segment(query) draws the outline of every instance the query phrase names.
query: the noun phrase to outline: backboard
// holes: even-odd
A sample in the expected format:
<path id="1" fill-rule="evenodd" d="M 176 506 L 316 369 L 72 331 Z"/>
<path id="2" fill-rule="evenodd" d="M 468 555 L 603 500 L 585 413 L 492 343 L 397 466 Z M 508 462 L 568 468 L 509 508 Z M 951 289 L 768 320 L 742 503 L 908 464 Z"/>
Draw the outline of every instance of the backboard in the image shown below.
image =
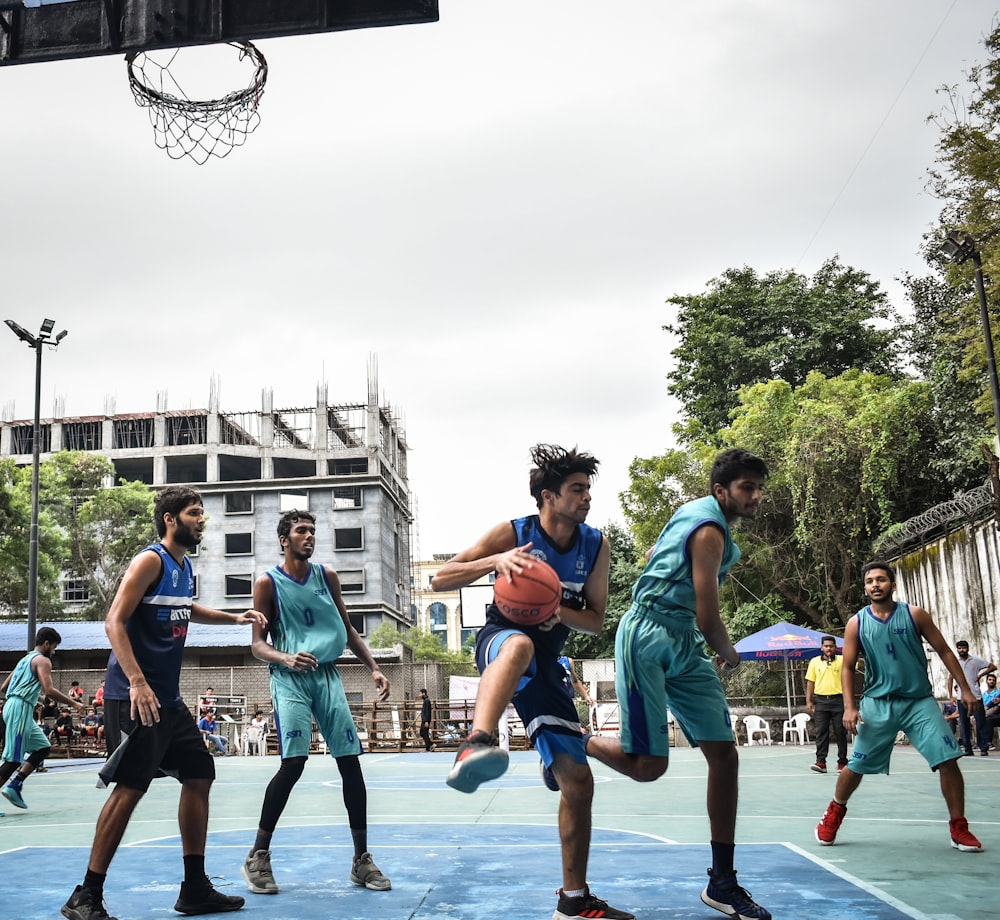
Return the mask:
<path id="1" fill-rule="evenodd" d="M 235 41 L 240 42 L 313 33 L 438 21 L 438 0 L 0 0 L 0 66 Z"/>

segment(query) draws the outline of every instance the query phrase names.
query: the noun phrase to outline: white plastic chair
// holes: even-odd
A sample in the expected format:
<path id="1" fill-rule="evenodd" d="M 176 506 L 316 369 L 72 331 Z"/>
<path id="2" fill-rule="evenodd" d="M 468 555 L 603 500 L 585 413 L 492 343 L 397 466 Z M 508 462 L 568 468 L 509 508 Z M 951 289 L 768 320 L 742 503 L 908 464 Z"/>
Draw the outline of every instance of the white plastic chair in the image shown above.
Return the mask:
<path id="1" fill-rule="evenodd" d="M 758 715 L 747 715 L 743 720 L 747 734 L 747 747 L 756 743 L 763 745 L 772 745 L 770 733 L 769 724 Z M 759 740 L 755 741 L 755 736 L 760 736 Z"/>
<path id="2" fill-rule="evenodd" d="M 806 725 L 812 719 L 808 713 L 797 713 L 789 720 L 783 721 L 783 744 L 788 743 L 789 737 L 793 736 L 797 739 L 795 743 L 804 745 L 808 743 L 807 730 Z"/>

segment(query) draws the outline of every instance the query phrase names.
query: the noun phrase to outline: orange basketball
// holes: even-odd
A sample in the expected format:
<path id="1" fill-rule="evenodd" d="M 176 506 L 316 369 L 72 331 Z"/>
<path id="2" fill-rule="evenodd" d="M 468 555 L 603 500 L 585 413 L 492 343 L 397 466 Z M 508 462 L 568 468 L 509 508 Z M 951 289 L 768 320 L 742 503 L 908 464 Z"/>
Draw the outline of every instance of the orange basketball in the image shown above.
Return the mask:
<path id="1" fill-rule="evenodd" d="M 513 623 L 523 626 L 530 626 L 542 623 L 554 614 L 558 608 L 562 597 L 562 587 L 559 577 L 553 568 L 536 558 L 531 567 L 523 569 L 521 573 L 513 575 L 510 582 L 505 575 L 499 575 L 494 585 L 494 602 L 503 616 Z"/>

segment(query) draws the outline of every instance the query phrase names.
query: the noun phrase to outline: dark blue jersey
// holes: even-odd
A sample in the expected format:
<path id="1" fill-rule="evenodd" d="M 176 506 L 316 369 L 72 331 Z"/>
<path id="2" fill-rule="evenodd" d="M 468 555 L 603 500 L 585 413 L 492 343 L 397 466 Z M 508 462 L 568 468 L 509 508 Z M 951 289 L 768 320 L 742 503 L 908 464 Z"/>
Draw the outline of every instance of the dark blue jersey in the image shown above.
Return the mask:
<path id="1" fill-rule="evenodd" d="M 179 687 L 179 678 L 193 602 L 194 578 L 190 560 L 185 556 L 179 565 L 161 542 L 147 547 L 144 551 L 157 552 L 162 562 L 161 578 L 148 591 L 125 626 L 133 653 L 148 684 L 163 707 L 174 708 L 183 705 Z M 129 700 L 129 683 L 113 651 L 106 671 L 105 700 Z"/>
<path id="2" fill-rule="evenodd" d="M 559 576 L 563 589 L 561 606 L 578 610 L 585 608 L 584 585 L 596 563 L 603 539 L 600 531 L 585 524 L 578 524 L 573 542 L 565 551 L 558 549 L 542 527 L 538 514 L 511 520 L 517 546 L 533 543 L 530 554 L 549 564 Z M 536 627 L 518 625 L 517 628 L 530 635 L 538 648 L 542 648 L 558 657 L 569 634 L 569 628 L 561 623 L 545 632 Z M 492 604 L 487 610 L 487 620 L 507 626 L 511 625 Z"/>

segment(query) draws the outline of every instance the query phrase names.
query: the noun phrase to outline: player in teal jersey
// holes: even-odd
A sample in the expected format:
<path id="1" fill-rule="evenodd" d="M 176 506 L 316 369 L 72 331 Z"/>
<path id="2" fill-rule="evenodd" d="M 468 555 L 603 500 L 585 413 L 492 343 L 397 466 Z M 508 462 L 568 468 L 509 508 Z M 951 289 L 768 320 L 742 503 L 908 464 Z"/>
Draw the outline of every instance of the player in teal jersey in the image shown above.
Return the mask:
<path id="1" fill-rule="evenodd" d="M 241 870 L 250 890 L 258 894 L 278 894 L 271 866 L 271 838 L 292 790 L 303 772 L 307 757 L 314 718 L 341 775 L 343 796 L 354 846 L 350 882 L 370 890 L 390 890 L 391 884 L 374 863 L 367 841 L 367 792 L 359 759 L 362 749 L 335 662 L 347 646 L 371 670 L 379 701 L 387 697 L 391 686 L 348 618 L 337 574 L 332 568 L 309 562 L 315 548 L 315 516 L 305 511 L 288 511 L 280 518 L 277 530 L 284 561 L 255 581 L 254 605 L 264 613 L 267 622 L 254 626 L 252 645 L 253 656 L 268 663 L 281 763 L 266 790 L 256 838 Z"/>
<path id="2" fill-rule="evenodd" d="M 42 690 L 49 697 L 81 710 L 84 704 L 62 693 L 53 686 L 51 679 L 52 668 L 51 659 L 61 641 L 61 635 L 52 627 L 43 627 L 36 632 L 34 650 L 20 660 L 0 687 L 0 693 L 7 693 L 3 709 L 3 722 L 5 726 L 5 741 L 3 749 L 3 762 L 0 766 L 0 785 L 11 779 L 1 794 L 13 804 L 23 810 L 28 807 L 21 794 L 23 782 L 36 769 L 40 767 L 50 749 L 50 743 L 34 720 L 34 710 Z"/>
<path id="3" fill-rule="evenodd" d="M 969 829 L 965 813 L 964 779 L 957 760 L 963 755 L 932 694 L 923 642 L 929 643 L 936 651 L 972 709 L 982 703 L 973 697 L 961 665 L 925 609 L 894 600 L 895 572 L 887 562 L 873 560 L 862 569 L 864 590 L 871 603 L 850 619 L 845 630 L 843 660 L 844 728 L 857 734 L 851 759 L 839 776 L 833 798 L 814 833 L 821 845 L 832 845 L 845 816 L 848 801 L 866 774 L 887 773 L 896 737 L 901 730 L 939 776 L 940 787 L 948 809 L 952 847 L 964 852 L 980 852 L 983 847 Z M 860 707 L 855 703 L 854 674 L 860 651 L 865 657 L 865 688 Z"/>
<path id="4" fill-rule="evenodd" d="M 765 462 L 745 449 L 733 448 L 716 455 L 710 477 L 711 494 L 678 507 L 648 554 L 648 563 L 633 588 L 632 605 L 620 621 L 616 637 L 616 692 L 621 714 L 620 739 L 592 736 L 587 743 L 587 754 L 641 783 L 656 780 L 669 768 L 668 707 L 692 744 L 700 749 L 708 764 L 708 806 L 712 859 L 708 885 L 701 894 L 702 902 L 737 920 L 771 920 L 771 912 L 754 901 L 749 891 L 738 884 L 734 863 L 738 792 L 739 761 L 725 693 L 719 675 L 704 652 L 707 643 L 731 670 L 740 662 L 719 610 L 719 586 L 740 557 L 730 524 L 757 516 L 768 468 Z"/>

